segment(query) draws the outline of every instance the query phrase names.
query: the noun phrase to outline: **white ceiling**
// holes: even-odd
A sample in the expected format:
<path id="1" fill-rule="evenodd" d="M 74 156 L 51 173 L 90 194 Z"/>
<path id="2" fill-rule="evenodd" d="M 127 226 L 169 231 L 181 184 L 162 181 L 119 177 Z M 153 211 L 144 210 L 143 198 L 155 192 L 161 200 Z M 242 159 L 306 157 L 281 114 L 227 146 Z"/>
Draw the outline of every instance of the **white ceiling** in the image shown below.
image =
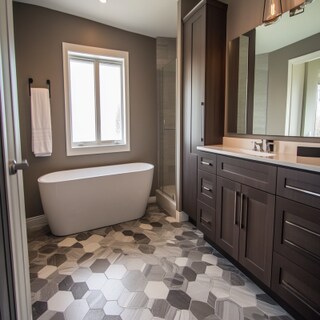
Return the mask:
<path id="1" fill-rule="evenodd" d="M 176 37 L 177 21 L 177 0 L 107 0 L 106 4 L 102 4 L 99 0 L 17 0 L 20 2 L 36 5 L 82 17 L 125 30 L 153 37 Z"/>

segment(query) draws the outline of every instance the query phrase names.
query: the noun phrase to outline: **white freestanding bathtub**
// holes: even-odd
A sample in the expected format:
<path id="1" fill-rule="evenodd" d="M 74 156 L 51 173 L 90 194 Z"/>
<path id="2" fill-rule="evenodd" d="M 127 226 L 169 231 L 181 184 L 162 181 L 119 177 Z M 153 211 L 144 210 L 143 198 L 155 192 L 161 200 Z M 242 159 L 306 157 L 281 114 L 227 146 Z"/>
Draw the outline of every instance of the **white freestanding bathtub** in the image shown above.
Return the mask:
<path id="1" fill-rule="evenodd" d="M 139 218 L 144 214 L 150 193 L 152 183 L 154 166 L 147 163 L 130 163 L 128 164 L 116 165 L 61 171 L 47 174 L 39 178 L 38 181 L 43 208 L 51 230 L 54 235 L 61 236 L 71 234 L 115 224 Z"/>

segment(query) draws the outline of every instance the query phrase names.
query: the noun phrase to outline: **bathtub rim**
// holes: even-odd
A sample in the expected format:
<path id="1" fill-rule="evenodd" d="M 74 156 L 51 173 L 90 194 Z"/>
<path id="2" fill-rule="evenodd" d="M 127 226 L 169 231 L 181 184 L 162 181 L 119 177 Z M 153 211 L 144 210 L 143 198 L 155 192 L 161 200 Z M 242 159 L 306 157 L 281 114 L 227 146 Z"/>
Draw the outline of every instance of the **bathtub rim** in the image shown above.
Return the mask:
<path id="1" fill-rule="evenodd" d="M 60 183 L 90 179 L 100 178 L 110 176 L 114 176 L 126 174 L 143 172 L 151 170 L 154 170 L 154 165 L 146 162 L 132 162 L 130 163 L 116 164 L 100 166 L 63 170 L 53 172 L 42 175 L 36 180 L 40 184 L 47 184 Z M 105 171 L 98 174 L 99 170 L 106 169 L 110 169 Z M 129 170 L 116 170 L 116 169 L 125 168 L 126 166 Z M 115 169 L 113 172 L 112 169 Z M 83 174 L 86 172 L 87 174 Z M 88 173 L 90 172 L 90 176 Z M 68 174 L 70 175 L 68 178 Z"/>

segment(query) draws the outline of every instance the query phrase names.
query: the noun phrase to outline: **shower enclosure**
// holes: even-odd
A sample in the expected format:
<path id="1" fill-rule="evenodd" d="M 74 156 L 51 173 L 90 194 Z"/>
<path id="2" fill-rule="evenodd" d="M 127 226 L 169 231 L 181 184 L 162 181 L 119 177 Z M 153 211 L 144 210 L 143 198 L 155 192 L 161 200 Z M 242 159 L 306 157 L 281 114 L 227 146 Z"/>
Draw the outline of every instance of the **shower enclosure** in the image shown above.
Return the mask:
<path id="1" fill-rule="evenodd" d="M 175 167 L 175 163 L 176 147 L 175 145 L 176 133 L 176 61 L 175 59 L 158 69 L 158 75 L 159 93 L 158 97 L 160 110 L 159 111 L 159 168 L 159 189 L 167 196 L 171 198 L 169 199 L 175 200 L 176 196 Z"/>

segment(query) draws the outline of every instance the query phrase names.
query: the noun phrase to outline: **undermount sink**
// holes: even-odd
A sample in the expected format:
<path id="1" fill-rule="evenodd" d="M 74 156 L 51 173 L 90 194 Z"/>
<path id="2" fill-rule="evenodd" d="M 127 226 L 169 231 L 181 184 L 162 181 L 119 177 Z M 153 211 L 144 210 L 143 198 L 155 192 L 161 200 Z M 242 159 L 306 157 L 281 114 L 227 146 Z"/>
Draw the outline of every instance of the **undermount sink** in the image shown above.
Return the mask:
<path id="1" fill-rule="evenodd" d="M 275 155 L 274 153 L 270 153 L 258 151 L 246 149 L 241 149 L 241 152 L 246 154 L 251 155 L 263 157 L 274 157 Z"/>

